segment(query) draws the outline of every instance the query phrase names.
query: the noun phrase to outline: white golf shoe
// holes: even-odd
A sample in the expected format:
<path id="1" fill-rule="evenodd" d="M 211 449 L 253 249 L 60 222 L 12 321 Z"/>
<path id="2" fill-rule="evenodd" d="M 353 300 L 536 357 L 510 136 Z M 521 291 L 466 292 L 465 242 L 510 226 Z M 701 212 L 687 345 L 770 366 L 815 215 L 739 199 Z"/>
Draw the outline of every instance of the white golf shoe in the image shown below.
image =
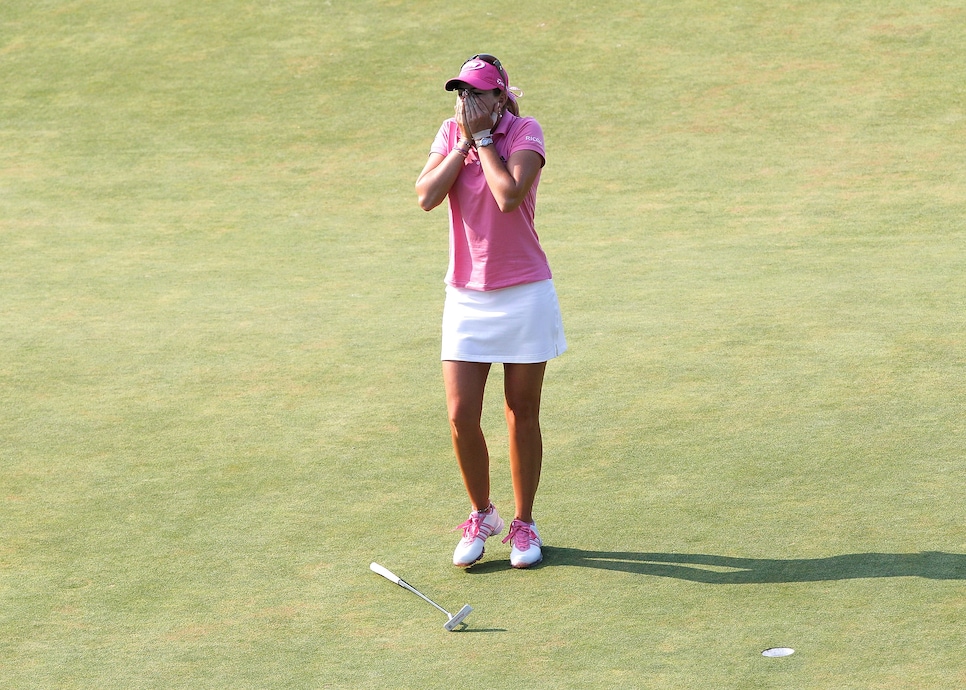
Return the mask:
<path id="1" fill-rule="evenodd" d="M 454 552 L 453 560 L 454 566 L 466 568 L 472 565 L 481 559 L 484 553 L 484 542 L 489 536 L 500 533 L 503 529 L 505 523 L 500 517 L 495 507 L 491 504 L 486 511 L 474 511 L 470 514 L 469 519 L 454 530 L 462 530 L 463 535 Z"/>
<path id="2" fill-rule="evenodd" d="M 536 527 L 535 523 L 528 523 L 514 518 L 511 524 L 507 537 L 503 539 L 503 544 L 510 540 L 512 544 L 510 560 L 511 564 L 514 568 L 526 568 L 542 561 L 542 542 Z"/>

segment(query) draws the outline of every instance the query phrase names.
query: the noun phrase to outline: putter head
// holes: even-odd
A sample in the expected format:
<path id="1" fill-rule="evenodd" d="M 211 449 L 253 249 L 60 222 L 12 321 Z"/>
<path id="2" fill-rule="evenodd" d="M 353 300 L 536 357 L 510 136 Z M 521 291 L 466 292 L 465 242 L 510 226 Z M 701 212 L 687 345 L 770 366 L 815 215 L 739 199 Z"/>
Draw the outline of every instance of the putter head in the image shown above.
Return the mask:
<path id="1" fill-rule="evenodd" d="M 444 628 L 448 631 L 453 631 L 456 626 L 460 625 L 473 609 L 469 605 L 465 605 L 462 609 L 454 615 L 444 624 Z"/>

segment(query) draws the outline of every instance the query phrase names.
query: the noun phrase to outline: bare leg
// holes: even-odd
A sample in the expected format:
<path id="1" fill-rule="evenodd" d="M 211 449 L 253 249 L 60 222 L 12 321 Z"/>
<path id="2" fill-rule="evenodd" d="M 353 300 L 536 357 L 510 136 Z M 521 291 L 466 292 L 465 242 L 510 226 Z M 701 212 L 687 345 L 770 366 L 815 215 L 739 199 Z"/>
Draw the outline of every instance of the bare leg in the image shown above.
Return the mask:
<path id="1" fill-rule="evenodd" d="M 505 411 L 508 429 L 510 464 L 516 509 L 515 518 L 527 522 L 533 522 L 532 509 L 540 478 L 542 463 L 542 438 L 539 419 L 542 388 L 546 362 L 535 364 L 505 364 Z"/>
<path id="2" fill-rule="evenodd" d="M 474 510 L 486 510 L 490 503 L 489 455 L 481 425 L 484 391 L 491 364 L 454 361 L 443 361 L 443 374 L 453 446 L 464 484 Z"/>

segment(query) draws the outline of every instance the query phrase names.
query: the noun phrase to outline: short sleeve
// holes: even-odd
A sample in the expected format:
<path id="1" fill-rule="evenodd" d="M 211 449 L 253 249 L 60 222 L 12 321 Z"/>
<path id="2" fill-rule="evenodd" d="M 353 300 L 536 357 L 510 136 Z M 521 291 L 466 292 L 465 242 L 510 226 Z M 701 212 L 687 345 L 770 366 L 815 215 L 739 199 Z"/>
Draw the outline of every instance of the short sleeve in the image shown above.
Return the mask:
<path id="1" fill-rule="evenodd" d="M 443 122 L 438 131 L 431 147 L 431 153 L 437 153 L 444 156 L 448 155 L 455 146 L 453 139 L 453 132 L 455 120 L 451 118 Z"/>
<path id="2" fill-rule="evenodd" d="M 530 117 L 524 117 L 517 120 L 516 125 L 510 135 L 509 154 L 519 150 L 531 150 L 536 152 L 540 155 L 544 166 L 546 162 L 544 135 L 541 127 L 535 119 Z"/>

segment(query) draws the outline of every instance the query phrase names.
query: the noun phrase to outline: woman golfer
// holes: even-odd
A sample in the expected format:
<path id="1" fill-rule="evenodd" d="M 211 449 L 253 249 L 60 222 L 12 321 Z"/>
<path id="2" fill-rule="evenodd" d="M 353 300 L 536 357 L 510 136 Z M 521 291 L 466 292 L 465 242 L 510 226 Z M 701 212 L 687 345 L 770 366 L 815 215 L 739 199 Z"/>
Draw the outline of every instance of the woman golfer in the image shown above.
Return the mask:
<path id="1" fill-rule="evenodd" d="M 420 207 L 429 211 L 449 198 L 450 246 L 442 329 L 442 367 L 452 439 L 458 465 L 472 506 L 469 519 L 457 528 L 463 533 L 453 555 L 454 566 L 468 567 L 482 558 L 486 538 L 502 532 L 505 523 L 490 500 L 489 453 L 481 428 L 484 390 L 492 363 L 504 364 L 505 405 L 515 514 L 505 541 L 512 542 L 510 565 L 521 569 L 542 561 L 541 541 L 532 513 L 542 465 L 542 440 L 539 419 L 542 386 L 547 361 L 566 350 L 559 306 L 549 266 L 534 226 L 536 193 L 545 156 L 542 130 L 534 118 L 520 117 L 515 95 L 510 91 L 507 74 L 496 57 L 478 54 L 463 64 L 459 76 L 446 82 L 445 90 L 458 92 L 454 117 L 444 121 L 436 135 L 427 163 L 415 183 Z"/>

